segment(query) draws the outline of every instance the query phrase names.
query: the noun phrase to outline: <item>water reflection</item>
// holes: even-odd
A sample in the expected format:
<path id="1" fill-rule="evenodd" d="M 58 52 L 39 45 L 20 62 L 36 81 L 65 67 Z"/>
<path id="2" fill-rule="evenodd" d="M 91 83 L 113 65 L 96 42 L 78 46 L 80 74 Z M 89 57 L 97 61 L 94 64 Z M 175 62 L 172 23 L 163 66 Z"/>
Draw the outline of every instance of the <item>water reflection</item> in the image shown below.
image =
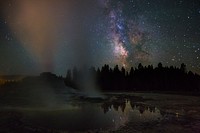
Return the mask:
<path id="1" fill-rule="evenodd" d="M 133 110 L 139 110 L 140 114 L 142 114 L 146 111 L 147 111 L 155 113 L 156 112 L 156 108 L 152 106 L 147 105 L 141 101 L 137 101 L 134 99 L 127 98 L 123 98 L 119 97 L 120 98 L 116 98 L 109 101 L 104 102 L 101 106 L 105 114 L 106 113 L 112 108 L 116 111 L 119 111 L 119 109 L 123 112 L 128 111 L 126 110 L 131 108 Z"/>
<path id="2" fill-rule="evenodd" d="M 85 102 L 73 103 L 73 106 L 68 107 L 60 109 L 59 108 L 52 110 L 29 110 L 23 111 L 24 116 L 22 120 L 26 123 L 40 127 L 43 127 L 48 129 L 52 129 L 66 131 L 77 131 L 100 130 L 115 130 L 122 126 L 126 125 L 126 123 L 130 121 L 136 124 L 141 124 L 144 122 L 150 122 L 158 120 L 162 117 L 159 110 L 157 108 L 149 106 L 141 102 L 134 102 L 134 100 L 123 98 L 112 98 L 101 103 L 95 103 Z"/>
<path id="3" fill-rule="evenodd" d="M 114 120 L 113 120 L 117 126 L 121 124 L 121 126 L 126 124 L 126 123 L 131 121 L 131 123 L 139 125 L 144 123 L 149 122 L 157 121 L 162 119 L 162 114 L 161 116 L 160 110 L 155 107 L 147 105 L 145 103 L 131 99 L 121 98 L 117 98 L 119 99 L 113 99 L 112 101 L 103 103 L 101 106 L 102 109 L 105 114 L 112 112 L 117 114 Z"/>

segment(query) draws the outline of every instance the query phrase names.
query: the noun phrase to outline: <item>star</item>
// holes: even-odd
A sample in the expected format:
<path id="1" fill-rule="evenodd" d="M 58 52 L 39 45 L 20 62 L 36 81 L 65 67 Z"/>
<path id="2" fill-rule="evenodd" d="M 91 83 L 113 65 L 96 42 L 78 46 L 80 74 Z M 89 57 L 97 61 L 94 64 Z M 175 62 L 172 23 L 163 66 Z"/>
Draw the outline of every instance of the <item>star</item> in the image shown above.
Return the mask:
<path id="1" fill-rule="evenodd" d="M 46 71 L 53 71 L 61 75 L 65 75 L 66 69 L 75 66 L 80 66 L 84 65 L 100 67 L 104 64 L 124 66 L 128 69 L 132 66 L 137 67 L 139 63 L 146 65 L 157 65 L 159 61 L 169 66 L 174 66 L 179 67 L 180 63 L 191 64 L 187 66 L 189 70 L 196 72 L 200 74 L 200 69 L 198 65 L 200 61 L 198 56 L 200 49 L 199 45 L 200 25 L 198 21 L 200 16 L 200 10 L 198 1 L 180 0 L 165 0 L 161 1 L 157 0 L 153 3 L 148 0 L 144 1 L 130 0 L 126 1 L 120 0 L 96 0 L 98 1 L 89 0 L 85 1 L 77 0 L 74 3 L 73 0 L 47 1 L 20 0 L 17 4 L 14 0 L 8 0 L 0 3 L 0 57 L 8 57 L 6 58 L 0 58 L 0 72 L 8 74 L 21 73 L 32 73 L 29 66 L 34 66 L 37 72 Z M 19 60 L 19 62 L 28 62 L 21 66 L 14 60 Z M 24 50 L 24 52 L 18 52 Z M 23 57 L 29 57 L 26 59 Z"/>

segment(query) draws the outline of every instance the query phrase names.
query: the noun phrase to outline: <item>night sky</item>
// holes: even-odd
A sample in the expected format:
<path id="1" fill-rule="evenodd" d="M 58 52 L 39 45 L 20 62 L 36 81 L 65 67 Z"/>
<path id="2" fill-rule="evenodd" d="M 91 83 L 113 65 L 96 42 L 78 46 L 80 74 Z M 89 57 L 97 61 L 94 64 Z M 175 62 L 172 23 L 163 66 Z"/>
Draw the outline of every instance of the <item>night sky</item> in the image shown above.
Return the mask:
<path id="1" fill-rule="evenodd" d="M 117 64 L 129 68 L 132 66 L 136 67 L 140 62 L 144 65 L 153 64 L 155 67 L 160 62 L 168 66 L 173 65 L 179 67 L 181 63 L 185 63 L 188 69 L 200 74 L 200 0 L 5 0 L 0 2 L 0 74 L 38 74 L 43 71 L 50 71 L 59 74 L 65 75 L 67 70 L 75 66 L 81 67 L 84 66 L 91 66 L 100 67 L 105 64 L 112 66 Z"/>

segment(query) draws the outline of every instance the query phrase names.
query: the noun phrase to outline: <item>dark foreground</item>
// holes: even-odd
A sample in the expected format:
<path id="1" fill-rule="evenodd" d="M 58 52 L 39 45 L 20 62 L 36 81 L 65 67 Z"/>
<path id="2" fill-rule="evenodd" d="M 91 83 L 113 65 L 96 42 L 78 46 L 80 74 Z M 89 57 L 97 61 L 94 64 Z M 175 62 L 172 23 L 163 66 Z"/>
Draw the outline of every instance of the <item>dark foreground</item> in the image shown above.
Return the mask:
<path id="1" fill-rule="evenodd" d="M 86 133 L 90 132 L 101 133 L 134 133 L 132 132 L 142 133 L 200 133 L 200 97 L 192 96 L 185 96 L 164 94 L 142 93 L 112 93 L 106 94 L 107 99 L 96 99 L 80 97 L 73 97 L 70 101 L 66 100 L 64 104 L 58 104 L 58 106 L 40 106 L 36 107 L 28 106 L 23 106 L 23 107 L 10 105 L 1 107 L 0 116 L 0 133 L 69 133 Z"/>

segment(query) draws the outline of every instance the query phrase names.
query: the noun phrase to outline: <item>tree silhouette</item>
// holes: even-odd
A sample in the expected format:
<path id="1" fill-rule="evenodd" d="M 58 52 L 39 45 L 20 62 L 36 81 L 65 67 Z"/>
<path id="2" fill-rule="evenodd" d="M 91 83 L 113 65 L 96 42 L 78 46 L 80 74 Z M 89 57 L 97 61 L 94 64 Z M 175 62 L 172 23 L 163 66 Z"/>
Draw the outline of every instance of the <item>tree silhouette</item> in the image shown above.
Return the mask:
<path id="1" fill-rule="evenodd" d="M 137 68 L 131 67 L 128 71 L 123 67 L 119 68 L 118 64 L 113 68 L 106 64 L 103 67 L 95 69 L 95 67 L 91 67 L 90 69 L 86 69 L 78 70 L 75 66 L 72 70 L 68 70 L 65 78 L 64 79 L 65 85 L 77 89 L 82 89 L 80 83 L 81 82 L 90 82 L 90 80 L 94 81 L 94 85 L 98 85 L 96 86 L 103 91 L 148 91 L 171 92 L 188 93 L 186 94 L 192 93 L 198 95 L 200 94 L 200 76 L 190 71 L 188 72 L 185 64 L 183 62 L 180 66 L 180 68 L 172 66 L 168 67 L 169 66 L 164 66 L 160 62 L 155 69 L 152 65 L 144 66 L 140 63 Z M 1 85 L 1 89 L 8 90 L 12 90 L 9 88 L 27 88 L 25 87 L 31 84 L 33 86 L 39 83 L 42 84 L 46 83 L 46 81 L 51 82 L 53 86 L 57 86 L 63 79 L 62 77 L 57 77 L 56 75 L 49 72 L 46 72 L 37 77 L 25 77 L 22 81 L 18 82 L 6 82 L 5 84 Z M 86 78 L 85 81 L 81 79 Z"/>
<path id="2" fill-rule="evenodd" d="M 168 91 L 189 92 L 199 92 L 200 90 L 200 76 L 197 74 L 192 73 L 191 71 L 187 72 L 186 66 L 183 62 L 179 68 L 173 66 L 167 67 L 163 67 L 162 63 L 158 63 L 157 67 L 154 68 L 152 65 L 144 66 L 140 63 L 137 68 L 135 68 L 131 67 L 129 71 L 127 70 L 123 67 L 121 68 L 117 65 L 113 68 L 106 64 L 100 69 L 99 67 L 96 71 L 94 67 L 93 66 L 90 70 L 94 76 L 97 85 L 104 91 Z M 73 69 L 73 76 L 72 74 L 73 79 L 71 85 L 72 87 L 76 86 L 76 81 L 78 78 L 79 73 L 82 73 L 76 69 Z M 70 81 L 70 72 L 68 72 L 66 77 L 67 81 Z M 65 85 L 70 85 L 69 83 Z"/>

